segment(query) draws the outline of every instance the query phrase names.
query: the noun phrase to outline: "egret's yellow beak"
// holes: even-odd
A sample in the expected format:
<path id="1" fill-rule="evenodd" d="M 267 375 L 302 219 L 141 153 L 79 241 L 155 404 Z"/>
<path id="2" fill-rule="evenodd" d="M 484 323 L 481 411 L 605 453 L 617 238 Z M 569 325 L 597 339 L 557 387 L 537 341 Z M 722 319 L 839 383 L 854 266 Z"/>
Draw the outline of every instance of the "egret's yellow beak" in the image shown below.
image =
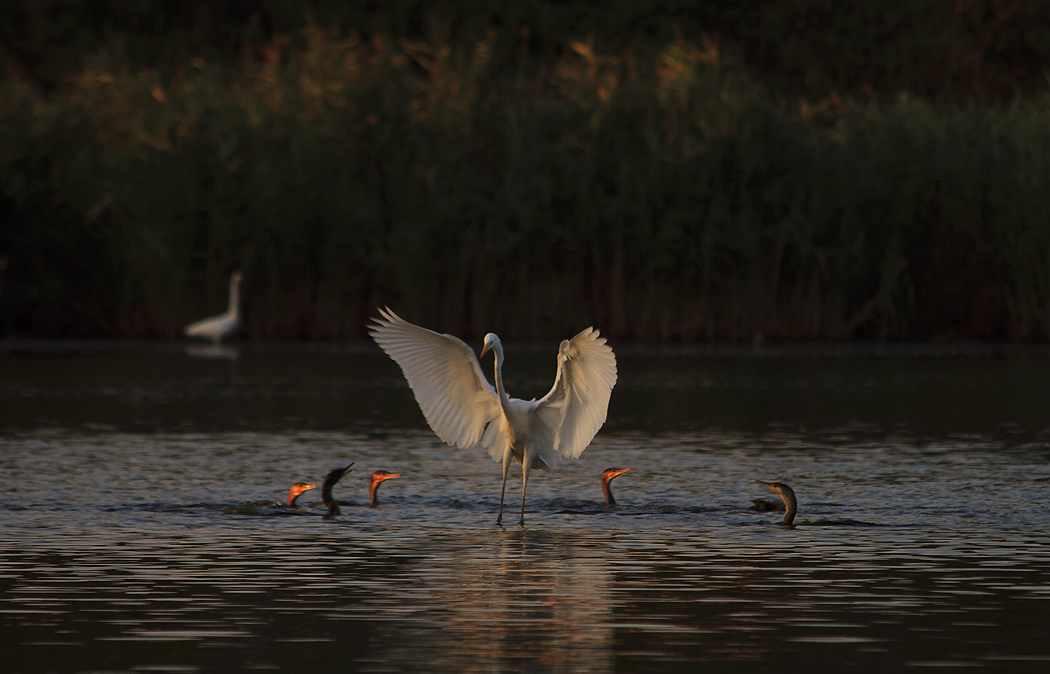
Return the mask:
<path id="1" fill-rule="evenodd" d="M 483 357 L 486 353 L 489 350 L 490 346 L 488 342 L 487 342 L 483 344 L 483 347 L 480 356 Z"/>

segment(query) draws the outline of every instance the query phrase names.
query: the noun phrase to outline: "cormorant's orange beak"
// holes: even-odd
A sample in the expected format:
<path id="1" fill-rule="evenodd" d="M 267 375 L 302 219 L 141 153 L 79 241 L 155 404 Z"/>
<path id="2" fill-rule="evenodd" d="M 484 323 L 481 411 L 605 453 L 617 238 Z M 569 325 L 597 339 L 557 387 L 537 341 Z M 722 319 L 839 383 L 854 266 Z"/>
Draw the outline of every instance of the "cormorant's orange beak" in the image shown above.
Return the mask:
<path id="1" fill-rule="evenodd" d="M 377 476 L 376 481 L 381 482 L 390 479 L 396 478 L 400 478 L 402 476 L 399 474 L 393 473 L 389 473 L 385 475 Z"/>
<path id="2" fill-rule="evenodd" d="M 625 469 L 621 469 L 611 472 L 606 479 L 610 480 L 624 473 L 632 471 L 630 468 L 623 468 Z"/>

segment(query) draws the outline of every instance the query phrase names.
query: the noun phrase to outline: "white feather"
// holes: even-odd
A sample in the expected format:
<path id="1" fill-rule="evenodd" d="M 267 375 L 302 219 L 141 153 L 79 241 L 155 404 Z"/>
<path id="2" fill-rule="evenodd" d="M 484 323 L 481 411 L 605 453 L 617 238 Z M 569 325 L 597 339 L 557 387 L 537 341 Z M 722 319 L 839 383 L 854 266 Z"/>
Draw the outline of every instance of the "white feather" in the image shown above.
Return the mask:
<path id="1" fill-rule="evenodd" d="M 554 437 L 553 448 L 563 459 L 577 459 L 590 443 L 605 421 L 612 390 L 617 380 L 617 365 L 613 351 L 595 329 L 587 328 L 571 339 L 563 341 L 560 346 L 556 379 L 551 391 L 538 402 L 534 412 Z"/>
<path id="2" fill-rule="evenodd" d="M 483 375 L 477 357 L 467 344 L 452 335 L 437 333 L 409 323 L 388 309 L 379 311 L 382 315 L 370 329 L 370 333 L 379 346 L 400 366 L 429 425 L 445 443 L 461 448 L 483 446 L 496 461 L 502 458 L 506 442 L 499 430 L 500 408 L 496 392 Z"/>

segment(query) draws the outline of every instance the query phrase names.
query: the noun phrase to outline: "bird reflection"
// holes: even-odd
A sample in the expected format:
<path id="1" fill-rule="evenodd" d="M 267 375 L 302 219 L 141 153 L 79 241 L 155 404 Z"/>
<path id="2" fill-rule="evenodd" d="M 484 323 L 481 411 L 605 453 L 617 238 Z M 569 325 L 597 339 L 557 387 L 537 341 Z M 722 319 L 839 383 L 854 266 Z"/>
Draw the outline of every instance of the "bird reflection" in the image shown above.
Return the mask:
<path id="1" fill-rule="evenodd" d="M 455 548 L 448 549 L 454 560 L 444 568 L 451 573 L 442 579 L 442 595 L 450 611 L 441 620 L 441 642 L 447 646 L 434 654 L 449 671 L 515 671 L 520 670 L 614 672 L 616 579 L 606 560 L 618 553 L 603 536 L 568 532 L 511 529 L 494 536 L 476 531 L 462 532 Z M 533 667 L 537 654 L 542 654 L 541 667 Z M 477 549 L 484 549 L 487 554 L 479 555 Z"/>
<path id="2" fill-rule="evenodd" d="M 207 344 L 205 345 L 190 345 L 185 348 L 185 354 L 191 357 L 224 360 L 237 360 L 241 351 L 235 346 L 226 346 L 219 344 Z"/>

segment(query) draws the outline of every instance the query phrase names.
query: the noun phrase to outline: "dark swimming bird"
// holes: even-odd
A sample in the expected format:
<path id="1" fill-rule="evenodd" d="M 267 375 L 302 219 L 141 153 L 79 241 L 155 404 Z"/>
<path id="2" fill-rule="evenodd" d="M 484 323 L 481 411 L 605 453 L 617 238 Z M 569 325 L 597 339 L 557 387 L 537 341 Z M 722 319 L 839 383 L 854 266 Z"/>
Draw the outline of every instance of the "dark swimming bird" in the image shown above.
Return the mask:
<path id="1" fill-rule="evenodd" d="M 378 488 L 381 483 L 389 479 L 400 478 L 400 474 L 392 473 L 382 470 L 377 470 L 372 475 L 370 479 L 369 489 L 370 499 L 370 507 L 376 507 L 379 505 L 378 498 Z"/>
<path id="2" fill-rule="evenodd" d="M 299 496 L 309 490 L 318 488 L 315 484 L 295 483 L 291 487 L 289 491 L 286 504 L 288 508 L 294 509 L 298 509 L 296 502 Z"/>
<path id="3" fill-rule="evenodd" d="M 755 483 L 765 486 L 771 490 L 783 499 L 785 510 L 785 515 L 781 522 L 782 525 L 788 526 L 792 526 L 797 510 L 797 500 L 794 492 L 791 487 L 784 483 L 780 482 L 768 482 L 760 480 L 755 480 Z"/>
<path id="4" fill-rule="evenodd" d="M 611 481 L 623 473 L 631 471 L 631 468 L 609 468 L 602 473 L 601 478 L 601 486 L 608 505 L 617 505 L 611 490 Z"/>
<path id="5" fill-rule="evenodd" d="M 338 504 L 332 496 L 332 489 L 346 474 L 350 472 L 354 462 L 343 468 L 338 468 L 331 471 L 327 474 L 322 486 L 322 500 L 327 507 L 327 511 L 324 517 L 329 518 L 339 514 L 340 510 Z"/>
<path id="6" fill-rule="evenodd" d="M 267 500 L 243 503 L 236 506 L 230 506 L 224 509 L 225 514 L 248 515 L 271 515 L 288 514 L 285 509 L 299 510 L 296 501 L 301 494 L 311 489 L 315 489 L 317 485 L 301 483 L 294 483 L 289 490 L 285 504 Z"/>
<path id="7" fill-rule="evenodd" d="M 753 499 L 751 508 L 749 509 L 760 512 L 785 511 L 785 506 L 782 500 L 758 499 Z"/>

